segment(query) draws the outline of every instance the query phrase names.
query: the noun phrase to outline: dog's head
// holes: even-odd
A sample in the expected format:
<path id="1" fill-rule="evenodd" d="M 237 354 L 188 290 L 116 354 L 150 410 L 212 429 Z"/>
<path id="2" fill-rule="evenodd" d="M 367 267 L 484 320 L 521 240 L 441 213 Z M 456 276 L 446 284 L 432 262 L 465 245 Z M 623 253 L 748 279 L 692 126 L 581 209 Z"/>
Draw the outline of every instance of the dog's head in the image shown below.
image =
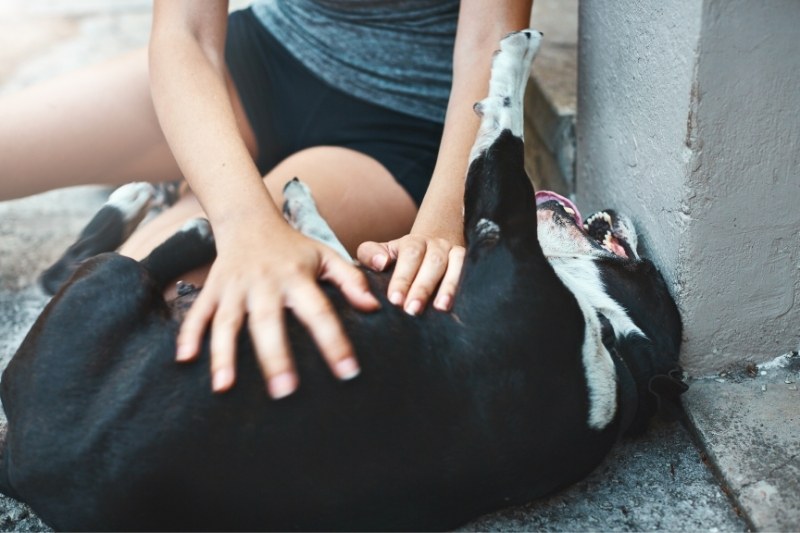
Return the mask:
<path id="1" fill-rule="evenodd" d="M 678 309 L 661 275 L 652 262 L 639 256 L 637 233 L 630 219 L 612 210 L 601 211 L 583 219 L 576 206 L 569 200 L 557 194 L 545 191 L 536 193 L 538 234 L 541 247 L 559 276 L 578 299 L 584 302 L 584 309 L 591 308 L 597 316 L 603 345 L 614 361 L 619 389 L 617 403 L 623 429 L 632 434 L 643 429 L 648 418 L 657 411 L 675 416 L 679 396 L 687 387 L 680 379 L 678 356 L 682 335 L 682 325 Z"/>

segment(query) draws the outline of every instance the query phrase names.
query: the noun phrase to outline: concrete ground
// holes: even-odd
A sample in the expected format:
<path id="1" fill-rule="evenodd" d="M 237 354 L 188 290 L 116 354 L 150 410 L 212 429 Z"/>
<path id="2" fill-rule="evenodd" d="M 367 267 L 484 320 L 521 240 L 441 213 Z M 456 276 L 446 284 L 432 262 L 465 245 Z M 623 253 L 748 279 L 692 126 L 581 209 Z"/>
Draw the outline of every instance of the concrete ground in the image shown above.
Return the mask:
<path id="1" fill-rule="evenodd" d="M 791 531 L 800 529 L 800 487 L 798 483 L 800 449 L 797 383 L 800 379 L 800 359 L 795 355 L 770 368 L 733 369 L 723 375 L 692 382 L 685 403 L 689 415 L 684 422 L 658 423 L 642 438 L 621 443 L 588 479 L 548 499 L 495 513 L 465 526 L 464 530 L 597 530 L 744 531 L 753 529 Z M 93 62 L 146 42 L 150 7 L 149 0 L 0 0 L 0 96 L 84 63 Z M 35 285 L 36 275 L 61 253 L 110 192 L 104 187 L 82 187 L 54 191 L 30 198 L 0 203 L 0 369 L 5 366 L 47 300 Z M 48 529 L 26 506 L 0 496 L 0 530 L 43 530 Z M 547 0 L 537 0 L 537 5 L 548 4 Z"/>

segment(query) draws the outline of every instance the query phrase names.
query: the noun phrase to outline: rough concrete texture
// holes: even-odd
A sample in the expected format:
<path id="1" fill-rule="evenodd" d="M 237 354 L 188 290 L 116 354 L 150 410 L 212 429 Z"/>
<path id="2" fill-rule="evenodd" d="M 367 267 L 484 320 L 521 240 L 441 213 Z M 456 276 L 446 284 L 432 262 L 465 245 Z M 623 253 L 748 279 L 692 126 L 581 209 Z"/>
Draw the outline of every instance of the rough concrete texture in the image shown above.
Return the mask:
<path id="1" fill-rule="evenodd" d="M 683 234 L 686 222 L 682 212 L 683 185 L 692 153 L 684 144 L 695 53 L 700 25 L 700 4 L 695 0 L 676 0 L 668 4 L 657 0 L 621 0 L 617 2 L 581 2 L 579 6 L 579 81 L 577 136 L 578 150 L 576 192 L 580 207 L 588 212 L 603 208 L 612 207 L 631 216 L 643 232 L 642 244 L 676 290 L 680 241 L 675 236 Z"/>
<path id="2" fill-rule="evenodd" d="M 625 441 L 616 447 L 608 459 L 589 477 L 571 488 L 548 499 L 489 515 L 466 526 L 463 530 L 484 531 L 746 531 L 748 526 L 745 520 L 739 517 L 705 465 L 703 457 L 694 447 L 686 430 L 679 423 L 656 423 L 645 439 Z"/>
<path id="3" fill-rule="evenodd" d="M 757 367 L 753 365 L 735 372 L 724 372 L 717 377 L 694 381 L 684 399 L 693 424 L 711 459 L 717 467 L 730 493 L 758 531 L 791 531 L 800 528 L 800 403 L 800 356 L 794 351 L 788 356 L 783 356 L 781 363 Z"/>
<path id="4" fill-rule="evenodd" d="M 800 212 L 795 208 L 800 196 L 800 91 L 800 55 L 796 53 L 796 31 L 800 23 L 800 3 L 790 0 L 759 2 L 716 0 L 677 0 L 668 4 L 654 0 L 625 0 L 613 3 L 581 2 L 580 15 L 577 194 L 579 204 L 592 208 L 614 206 L 632 215 L 645 237 L 643 243 L 662 268 L 677 297 L 687 326 L 683 362 L 690 374 L 705 375 L 745 361 L 763 361 L 796 347 L 800 336 L 800 250 Z"/>
<path id="5" fill-rule="evenodd" d="M 800 175 L 800 56 L 797 45 L 800 22 L 800 3 L 795 0 L 772 0 L 768 2 L 750 2 L 746 0 L 705 0 L 694 84 L 692 88 L 686 142 L 693 154 L 684 199 L 688 217 L 679 260 L 678 278 L 685 319 L 691 327 L 685 348 L 691 368 L 699 370 L 719 370 L 719 362 L 764 361 L 797 347 L 800 340 Z"/>

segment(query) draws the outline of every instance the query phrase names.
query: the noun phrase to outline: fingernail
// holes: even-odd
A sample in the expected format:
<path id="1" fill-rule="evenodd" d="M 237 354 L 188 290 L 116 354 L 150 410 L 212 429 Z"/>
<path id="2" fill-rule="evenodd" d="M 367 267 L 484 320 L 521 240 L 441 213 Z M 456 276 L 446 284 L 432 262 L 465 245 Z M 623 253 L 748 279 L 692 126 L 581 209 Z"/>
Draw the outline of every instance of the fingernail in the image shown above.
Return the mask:
<path id="1" fill-rule="evenodd" d="M 334 370 L 338 378 L 342 380 L 350 380 L 359 375 L 360 369 L 355 359 L 351 357 L 345 359 L 338 362 L 334 365 Z"/>
<path id="2" fill-rule="evenodd" d="M 398 291 L 395 291 L 390 295 L 389 300 L 392 304 L 396 305 L 400 305 L 404 302 L 403 301 L 404 298 L 402 293 Z"/>
<path id="3" fill-rule="evenodd" d="M 373 267 L 379 270 L 383 270 L 385 268 L 387 261 L 387 257 L 382 254 L 376 254 L 372 259 L 372 263 Z"/>
<path id="4" fill-rule="evenodd" d="M 289 372 L 285 372 L 271 378 L 268 383 L 268 388 L 270 396 L 274 399 L 280 399 L 290 395 L 297 389 L 297 381 L 295 375 Z"/>
<path id="5" fill-rule="evenodd" d="M 176 352 L 176 360 L 180 362 L 186 361 L 190 359 L 193 355 L 194 351 L 191 345 L 188 344 L 178 345 Z"/>
<path id="6" fill-rule="evenodd" d="M 442 311 L 445 311 L 449 310 L 451 299 L 449 295 L 440 295 L 436 300 L 433 306 Z"/>
<path id="7" fill-rule="evenodd" d="M 415 316 L 422 310 L 422 301 L 414 299 L 406 306 L 405 311 L 408 315 Z"/>
<path id="8" fill-rule="evenodd" d="M 232 385 L 233 379 L 233 373 L 232 369 L 228 368 L 223 368 L 216 371 L 213 376 L 212 389 L 216 392 L 220 392 L 228 389 Z"/>

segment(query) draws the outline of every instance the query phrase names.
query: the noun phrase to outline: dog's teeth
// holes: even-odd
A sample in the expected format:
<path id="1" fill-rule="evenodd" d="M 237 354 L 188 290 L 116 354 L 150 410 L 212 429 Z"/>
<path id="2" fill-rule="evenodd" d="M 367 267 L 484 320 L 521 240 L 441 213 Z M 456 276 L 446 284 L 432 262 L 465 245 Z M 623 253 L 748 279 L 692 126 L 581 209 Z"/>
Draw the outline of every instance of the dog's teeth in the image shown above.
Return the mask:
<path id="1" fill-rule="evenodd" d="M 566 213 L 572 216 L 576 215 L 575 214 L 575 211 L 572 209 L 568 207 L 564 206 L 564 209 Z"/>
<path id="2" fill-rule="evenodd" d="M 608 213 L 604 212 L 602 214 L 603 219 L 610 225 L 611 225 L 612 221 L 610 216 Z"/>

